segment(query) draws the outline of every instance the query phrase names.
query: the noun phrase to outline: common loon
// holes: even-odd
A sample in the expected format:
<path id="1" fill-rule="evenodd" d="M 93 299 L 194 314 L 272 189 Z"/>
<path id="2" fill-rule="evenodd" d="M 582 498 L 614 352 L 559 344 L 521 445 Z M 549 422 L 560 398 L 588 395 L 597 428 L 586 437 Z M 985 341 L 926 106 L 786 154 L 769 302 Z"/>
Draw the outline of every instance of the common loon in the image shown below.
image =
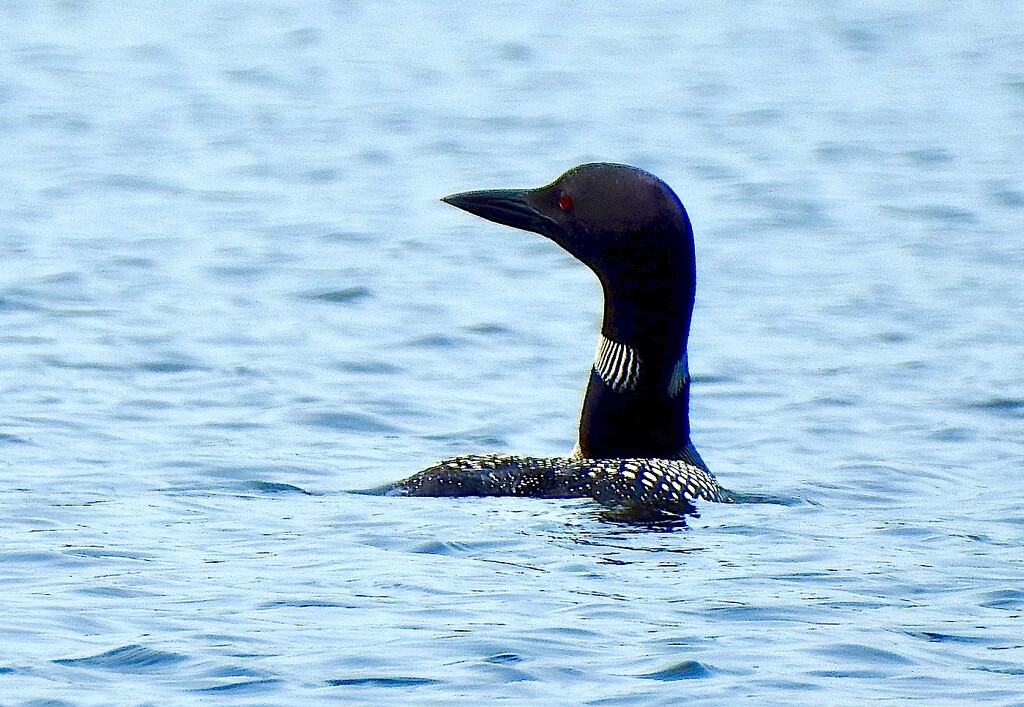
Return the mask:
<path id="1" fill-rule="evenodd" d="M 733 502 L 733 495 L 720 486 L 690 441 L 687 345 L 695 294 L 695 259 L 692 229 L 685 208 L 670 187 L 653 175 L 629 165 L 590 163 L 573 168 L 548 185 L 536 189 L 470 191 L 444 197 L 445 202 L 490 221 L 541 234 L 562 247 L 597 274 L 604 293 L 604 311 L 600 337 L 583 404 L 577 444 L 570 456 L 546 458 L 491 454 L 456 456 L 381 490 L 393 495 L 430 496 L 526 496 L 552 498 L 590 497 L 603 504 L 642 511 L 692 513 L 694 500 Z"/>

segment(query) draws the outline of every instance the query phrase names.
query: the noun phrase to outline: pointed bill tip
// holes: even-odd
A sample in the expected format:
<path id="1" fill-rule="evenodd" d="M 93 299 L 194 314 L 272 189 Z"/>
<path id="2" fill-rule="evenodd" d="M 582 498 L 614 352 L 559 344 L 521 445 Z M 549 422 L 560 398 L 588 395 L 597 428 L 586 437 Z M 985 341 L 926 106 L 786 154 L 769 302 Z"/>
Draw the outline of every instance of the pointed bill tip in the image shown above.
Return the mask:
<path id="1" fill-rule="evenodd" d="M 445 203 L 464 210 L 469 210 L 481 203 L 488 204 L 507 201 L 520 201 L 524 193 L 517 190 L 473 190 L 475 191 L 458 192 L 444 196 L 440 200 Z"/>
<path id="2" fill-rule="evenodd" d="M 529 202 L 530 190 L 513 190 L 503 189 L 462 192 L 445 196 L 441 200 L 446 203 L 490 221 L 520 229 L 534 232 L 551 237 L 556 237 L 562 230 L 555 221 L 536 210 Z"/>

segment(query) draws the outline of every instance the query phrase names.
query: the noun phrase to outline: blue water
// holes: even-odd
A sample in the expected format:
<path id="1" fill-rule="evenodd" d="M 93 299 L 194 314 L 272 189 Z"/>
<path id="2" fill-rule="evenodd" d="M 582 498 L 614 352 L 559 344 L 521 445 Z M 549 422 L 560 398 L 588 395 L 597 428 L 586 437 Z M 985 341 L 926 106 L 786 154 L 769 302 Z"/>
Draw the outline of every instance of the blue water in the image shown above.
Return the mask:
<path id="1" fill-rule="evenodd" d="M 248 704 L 517 702 L 615 704 L 735 703 L 846 704 L 909 698 L 926 703 L 1024 704 L 1024 13 L 1017 3 L 703 3 L 647 2 L 602 8 L 593 3 L 114 3 L 110 2 L 3 3 L 0 16 L 0 704 L 225 703 Z M 437 201 L 458 189 L 542 185 L 575 163 L 596 159 L 635 163 L 671 183 L 689 209 L 697 233 L 698 295 L 690 349 L 694 442 L 726 488 L 796 500 L 790 505 L 711 505 L 671 533 L 606 522 L 587 500 L 374 498 L 345 493 L 395 480 L 446 456 L 470 451 L 554 455 L 570 449 L 601 310 L 595 278 L 545 239 L 478 221 Z"/>

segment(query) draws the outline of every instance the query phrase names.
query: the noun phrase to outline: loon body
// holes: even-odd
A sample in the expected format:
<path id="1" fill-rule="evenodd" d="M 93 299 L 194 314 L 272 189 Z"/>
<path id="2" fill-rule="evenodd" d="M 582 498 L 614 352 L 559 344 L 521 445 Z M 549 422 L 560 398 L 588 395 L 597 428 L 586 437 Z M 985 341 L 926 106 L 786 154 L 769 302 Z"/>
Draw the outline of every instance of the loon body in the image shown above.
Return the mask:
<path id="1" fill-rule="evenodd" d="M 663 182 L 647 172 L 626 165 L 595 163 L 578 166 L 542 188 L 523 190 L 488 190 L 459 193 L 443 198 L 445 202 L 486 219 L 546 236 L 595 272 L 605 295 L 601 334 L 583 405 L 576 448 L 568 457 L 545 458 L 502 455 L 468 455 L 446 460 L 386 489 L 387 493 L 423 496 L 479 496 L 590 497 L 604 504 L 656 511 L 690 512 L 696 499 L 729 503 L 733 496 L 719 485 L 690 441 L 687 345 L 695 292 L 695 260 L 692 230 L 686 211 L 675 193 Z"/>

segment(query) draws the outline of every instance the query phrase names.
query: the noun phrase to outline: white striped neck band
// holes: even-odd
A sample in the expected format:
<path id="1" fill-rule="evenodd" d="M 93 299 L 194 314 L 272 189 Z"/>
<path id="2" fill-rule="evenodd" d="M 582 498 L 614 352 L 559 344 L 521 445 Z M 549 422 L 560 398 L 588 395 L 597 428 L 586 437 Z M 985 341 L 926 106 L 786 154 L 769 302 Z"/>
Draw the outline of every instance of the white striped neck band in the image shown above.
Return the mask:
<path id="1" fill-rule="evenodd" d="M 635 349 L 625 344 L 613 341 L 601 335 L 599 341 L 595 357 L 593 368 L 603 382 L 615 392 L 622 392 L 634 390 L 638 383 L 641 371 L 641 362 L 638 354 Z"/>
<path id="2" fill-rule="evenodd" d="M 687 355 L 684 350 L 682 356 L 673 369 L 668 388 L 669 397 L 673 398 L 679 395 L 690 383 L 690 378 L 688 370 Z"/>

